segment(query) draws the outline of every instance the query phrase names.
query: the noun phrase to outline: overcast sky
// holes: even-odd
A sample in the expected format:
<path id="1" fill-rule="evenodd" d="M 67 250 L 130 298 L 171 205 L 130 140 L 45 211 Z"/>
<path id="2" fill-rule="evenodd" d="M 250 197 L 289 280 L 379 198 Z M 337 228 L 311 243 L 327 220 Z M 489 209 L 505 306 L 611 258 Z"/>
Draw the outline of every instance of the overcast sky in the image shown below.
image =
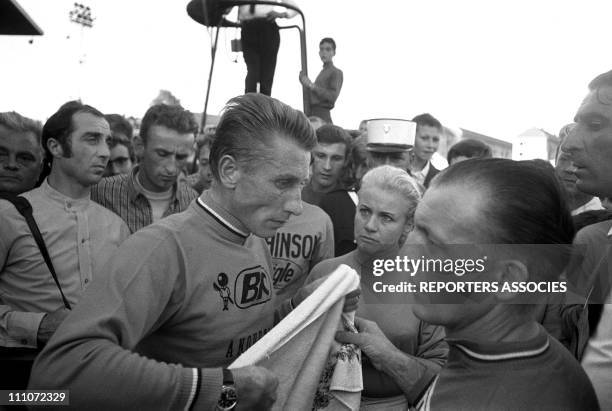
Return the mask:
<path id="1" fill-rule="evenodd" d="M 561 126 L 571 121 L 589 82 L 596 74 L 612 69 L 612 58 L 609 29 L 612 4 L 609 0 L 574 1 L 552 0 L 433 0 L 411 1 L 387 0 L 303 0 L 299 3 L 306 16 L 309 73 L 313 81 L 322 66 L 317 53 L 320 38 L 331 35 L 338 44 L 335 65 L 344 71 L 344 86 L 332 115 L 336 124 L 355 129 L 362 118 L 387 117 L 409 118 L 428 111 L 450 127 L 460 127 L 507 140 L 534 126 L 556 133 Z M 185 12 L 186 0 L 85 0 L 96 18 L 93 28 L 84 30 L 82 47 L 79 27 L 68 19 L 74 0 L 17 0 L 46 33 L 29 44 L 30 37 L 0 36 L 2 88 L 0 95 L 0 111 L 14 110 L 43 121 L 65 101 L 78 97 L 103 111 L 141 117 L 160 89 L 169 89 L 187 109 L 202 112 L 210 60 L 210 38 L 206 29 L 189 18 Z M 228 99 L 243 92 L 246 69 L 241 54 L 230 53 L 230 40 L 240 34 L 232 28 L 221 32 L 209 112 L 218 113 Z M 283 30 L 272 96 L 301 109 L 301 89 L 297 79 L 300 68 L 299 38 L 296 30 Z M 78 64 L 82 49 L 85 54 L 84 64 Z"/>

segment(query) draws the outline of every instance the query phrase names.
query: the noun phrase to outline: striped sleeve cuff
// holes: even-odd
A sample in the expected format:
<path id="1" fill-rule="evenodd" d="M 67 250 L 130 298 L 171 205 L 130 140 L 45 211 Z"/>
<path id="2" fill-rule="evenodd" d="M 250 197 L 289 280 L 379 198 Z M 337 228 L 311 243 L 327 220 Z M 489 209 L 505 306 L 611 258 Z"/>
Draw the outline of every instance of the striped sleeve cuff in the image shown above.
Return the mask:
<path id="1" fill-rule="evenodd" d="M 197 398 L 197 394 L 200 380 L 201 378 L 199 369 L 195 368 L 192 368 L 192 377 L 191 386 L 189 390 L 189 396 L 186 405 L 184 409 L 185 411 L 189 411 L 191 408 L 195 399 Z"/>
<path id="2" fill-rule="evenodd" d="M 214 409 L 219 400 L 222 384 L 222 368 L 203 368 L 201 369 L 194 369 L 197 373 L 197 385 L 195 388 L 191 403 L 188 403 L 186 409 L 197 410 L 199 409 L 210 410 Z"/>

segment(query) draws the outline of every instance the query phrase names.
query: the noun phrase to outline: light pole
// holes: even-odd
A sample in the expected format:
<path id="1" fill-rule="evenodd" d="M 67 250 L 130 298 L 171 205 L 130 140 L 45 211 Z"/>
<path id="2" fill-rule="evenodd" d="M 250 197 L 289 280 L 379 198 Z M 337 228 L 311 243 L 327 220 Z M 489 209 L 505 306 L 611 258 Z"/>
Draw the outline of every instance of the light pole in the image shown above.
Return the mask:
<path id="1" fill-rule="evenodd" d="M 90 7 L 79 3 L 74 3 L 74 8 L 69 13 L 70 21 L 80 26 L 79 47 L 79 51 L 80 55 L 79 60 L 79 71 L 78 92 L 79 100 L 81 100 L 81 86 L 83 65 L 86 55 L 84 51 L 83 41 L 85 28 L 92 28 L 94 19 L 92 16 Z"/>

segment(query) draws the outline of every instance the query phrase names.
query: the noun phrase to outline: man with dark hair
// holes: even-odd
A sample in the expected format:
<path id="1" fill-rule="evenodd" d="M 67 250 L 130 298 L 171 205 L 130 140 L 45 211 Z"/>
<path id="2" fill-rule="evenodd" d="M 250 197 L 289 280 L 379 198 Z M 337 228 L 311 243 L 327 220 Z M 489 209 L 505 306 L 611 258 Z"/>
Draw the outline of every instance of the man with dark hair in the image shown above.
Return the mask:
<path id="1" fill-rule="evenodd" d="M 133 167 L 134 155 L 132 142 L 117 135 L 112 135 L 111 139 L 108 142 L 110 153 L 109 160 L 105 174 L 105 177 L 121 174 L 129 174 Z"/>
<path id="2" fill-rule="evenodd" d="M 64 294 L 70 305 L 74 306 L 93 279 L 104 273 L 99 269 L 107 262 L 110 255 L 128 235 L 128 228 L 118 216 L 90 200 L 90 187 L 101 179 L 109 156 L 107 140 L 110 136 L 109 126 L 101 113 L 94 108 L 77 102 L 71 102 L 62 106 L 46 123 L 42 131 L 42 139 L 51 169 L 48 177 L 41 186 L 22 195 L 32 206 L 32 213 L 41 233 Z M 10 202 L 0 199 L 0 323 L 0 347 L 39 349 L 45 344 L 69 312 L 62 303 L 61 296 L 25 219 Z M 2 374 L 19 384 L 19 369 L 13 373 L 7 369 L 10 365 L 2 363 Z M 24 389 L 28 375 L 22 383 Z"/>
<path id="3" fill-rule="evenodd" d="M 585 226 L 582 223 L 583 219 L 593 215 L 598 215 L 607 214 L 598 198 L 590 194 L 580 191 L 576 185 L 576 177 L 573 173 L 573 166 L 568 153 L 563 152 L 563 141 L 558 149 L 555 165 L 555 171 L 566 191 L 568 204 L 570 210 L 577 230 Z M 582 217 L 578 216 L 587 212 L 589 215 Z M 564 135 L 562 141 L 568 136 Z M 562 130 L 567 129 L 565 126 Z"/>
<path id="4" fill-rule="evenodd" d="M 15 112 L 0 113 L 0 193 L 18 194 L 33 189 L 42 170 L 42 149 L 40 141 L 42 125 L 38 122 L 22 116 Z"/>
<path id="5" fill-rule="evenodd" d="M 133 128 L 129 121 L 123 116 L 118 114 L 107 114 L 104 118 L 108 121 L 111 131 L 112 135 L 122 139 L 125 139 L 131 142 L 133 135 Z"/>
<path id="6" fill-rule="evenodd" d="M 229 370 L 224 369 L 274 326 L 275 295 L 272 290 L 269 254 L 264 238 L 271 236 L 293 216 L 302 213 L 301 189 L 308 177 L 310 151 L 315 143 L 314 133 L 305 115 L 278 101 L 262 94 L 251 93 L 230 100 L 219 122 L 210 157 L 214 179 L 211 189 L 205 192 L 184 211 L 157 222 L 132 235 L 109 262 L 108 278 L 94 284 L 87 300 L 77 307 L 37 360 L 30 386 L 34 388 L 70 387 L 70 405 L 83 410 L 92 405 L 105 409 L 216 409 L 269 409 L 275 400 L 276 378 L 263 368 L 253 366 Z M 311 290 L 301 289 L 293 299 L 293 306 L 299 304 Z M 292 308 L 288 300 L 275 313 L 280 317 Z"/>
<path id="7" fill-rule="evenodd" d="M 422 185 L 427 188 L 431 180 L 440 170 L 436 169 L 431 162 L 432 155 L 437 151 L 442 133 L 442 124 L 429 113 L 424 113 L 416 116 L 411 120 L 417 124 L 414 147 L 410 153 L 410 160 L 408 170 L 411 175 Z"/>
<path id="8" fill-rule="evenodd" d="M 585 227 L 578 232 L 574 241 L 577 244 L 586 244 L 586 266 L 585 273 L 595 273 L 585 280 L 593 295 L 599 295 L 599 301 L 590 300 L 604 305 L 589 305 L 589 321 L 594 332 L 587 345 L 582 362 L 584 368 L 592 382 L 598 397 L 601 409 L 612 409 L 612 324 L 612 295 L 610 286 L 612 282 L 612 219 Z M 565 139 L 561 147 L 562 153 L 568 154 L 573 166 L 571 170 L 576 179 L 576 188 L 593 196 L 605 197 L 612 196 L 612 70 L 595 77 L 589 85 L 589 92 L 580 106 L 574 119 L 576 125 Z"/>
<path id="9" fill-rule="evenodd" d="M 453 145 L 449 150 L 447 154 L 447 160 L 449 165 L 451 165 L 472 158 L 488 158 L 492 157 L 491 149 L 487 144 L 475 139 L 464 139 Z"/>
<path id="10" fill-rule="evenodd" d="M 126 222 L 132 233 L 164 217 L 185 210 L 197 194 L 185 181 L 178 179 L 179 174 L 192 152 L 197 124 L 192 114 L 181 107 L 161 104 L 150 107 L 142 120 L 139 136 L 134 137 L 135 148 L 142 161 L 126 175 L 121 175 L 105 178 L 92 189 L 92 199 L 119 215 Z"/>
<path id="11" fill-rule="evenodd" d="M 198 161 L 198 171 L 188 176 L 187 177 L 187 183 L 200 195 L 205 190 L 210 188 L 212 181 L 212 174 L 210 166 L 210 149 L 212 145 L 213 137 L 208 135 L 197 143 L 198 147 L 196 154 Z"/>
<path id="12" fill-rule="evenodd" d="M 319 204 L 323 195 L 336 189 L 341 185 L 341 178 L 347 163 L 351 146 L 351 139 L 349 133 L 340 127 L 332 125 L 324 125 L 316 130 L 317 144 L 312 151 L 312 176 L 309 184 L 305 186 L 302 192 L 303 201 L 316 205 L 320 205 Z"/>
<path id="13" fill-rule="evenodd" d="M 332 38 L 326 37 L 321 40 L 319 44 L 319 55 L 323 64 L 323 68 L 313 83 L 305 73 L 301 72 L 299 78 L 300 82 L 307 90 L 309 94 L 309 102 L 310 106 L 307 109 L 307 115 L 319 117 L 328 124 L 333 124 L 331 117 L 330 112 L 334 107 L 340 93 L 343 82 L 343 75 L 342 71 L 334 66 L 333 59 L 336 53 L 336 43 Z"/>
<path id="14" fill-rule="evenodd" d="M 132 169 L 135 158 L 132 141 L 133 135 L 133 128 L 129 121 L 124 117 L 118 114 L 107 114 L 105 117 L 109 124 L 111 131 L 112 138 L 109 140 L 110 156 L 105 177 L 121 174 L 128 174 Z"/>

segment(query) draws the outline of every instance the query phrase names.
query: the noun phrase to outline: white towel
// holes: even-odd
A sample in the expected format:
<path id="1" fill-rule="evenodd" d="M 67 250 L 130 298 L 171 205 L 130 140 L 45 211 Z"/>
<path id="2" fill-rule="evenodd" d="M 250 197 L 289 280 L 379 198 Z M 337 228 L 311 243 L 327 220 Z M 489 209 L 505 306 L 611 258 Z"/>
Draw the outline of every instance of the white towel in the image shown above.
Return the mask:
<path id="1" fill-rule="evenodd" d="M 361 363 L 361 353 L 359 348 L 352 344 L 343 344 L 333 341 L 328 360 L 320 380 L 313 405 L 313 410 L 337 411 L 359 410 L 361 401 L 361 392 L 363 388 L 363 383 Z M 355 312 L 342 314 L 341 321 L 338 328 L 344 331 L 357 332 L 354 323 Z"/>
<path id="2" fill-rule="evenodd" d="M 230 369 L 253 365 L 262 366 L 272 371 L 280 380 L 274 410 L 311 410 L 318 387 L 331 355 L 335 357 L 335 351 L 330 351 L 334 346 L 339 347 L 334 339 L 342 313 L 345 295 L 359 287 L 359 277 L 355 271 L 346 265 L 341 265 L 306 299 L 254 345 L 231 364 Z M 362 387 L 360 353 L 357 354 L 357 367 L 354 362 L 355 356 L 351 355 L 352 361 L 340 361 L 343 365 L 334 367 L 330 388 L 334 400 L 328 402 L 324 410 L 354 410 L 359 408 L 359 400 Z M 340 378 L 342 372 L 349 374 L 349 380 Z M 342 354 L 337 358 L 350 356 Z M 344 388 L 352 391 L 343 392 Z"/>

